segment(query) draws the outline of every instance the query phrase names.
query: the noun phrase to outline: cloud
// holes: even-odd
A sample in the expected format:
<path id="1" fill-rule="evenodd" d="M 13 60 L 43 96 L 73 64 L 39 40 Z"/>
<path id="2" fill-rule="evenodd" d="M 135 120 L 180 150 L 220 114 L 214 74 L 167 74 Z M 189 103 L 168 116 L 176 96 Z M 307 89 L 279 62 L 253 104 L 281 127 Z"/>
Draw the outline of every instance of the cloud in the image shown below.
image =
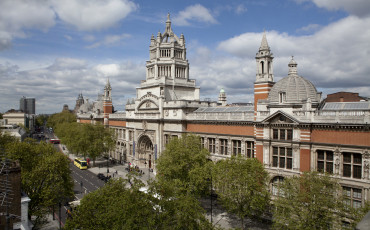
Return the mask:
<path id="1" fill-rule="evenodd" d="M 370 66 L 363 62 L 370 56 L 370 48 L 369 44 L 370 36 L 370 30 L 364 30 L 370 23 L 370 18 L 359 18 L 355 16 L 350 16 L 323 27 L 311 35 L 296 36 L 276 31 L 267 31 L 267 37 L 270 48 L 274 55 L 274 68 L 275 82 L 288 75 L 288 64 L 293 54 L 298 64 L 298 74 L 309 80 L 321 91 L 325 94 L 343 91 L 359 92 L 364 96 L 370 96 L 369 90 L 370 86 L 369 78 L 370 74 Z M 238 101 L 248 101 L 253 98 L 253 84 L 255 80 L 256 68 L 255 54 L 260 46 L 263 33 L 244 33 L 220 42 L 216 50 L 198 47 L 195 52 L 189 51 L 189 62 L 191 63 L 190 76 L 196 79 L 201 88 L 201 97 L 212 97 L 215 101 L 222 86 L 228 95 Z"/>
<path id="2" fill-rule="evenodd" d="M 102 93 L 106 82 L 106 77 L 109 77 L 113 90 L 113 101 L 116 110 L 124 110 L 123 106 L 125 102 L 124 98 L 134 97 L 136 92 L 135 89 L 138 83 L 138 79 L 145 79 L 145 63 L 124 62 L 116 64 L 104 64 L 91 65 L 86 60 L 69 58 L 58 58 L 50 65 L 46 67 L 23 71 L 19 71 L 20 68 L 16 65 L 10 63 L 0 64 L 0 80 L 2 83 L 0 90 L 0 95 L 2 95 L 2 100 L 0 100 L 0 112 L 4 112 L 12 108 L 18 109 L 19 105 L 19 99 L 23 96 L 36 98 L 36 113 L 52 113 L 57 111 L 61 111 L 64 104 L 68 104 L 70 109 L 74 108 L 76 99 L 79 93 L 83 93 L 84 97 L 96 101 L 98 93 Z"/>
<path id="3" fill-rule="evenodd" d="M 242 4 L 238 5 L 235 9 L 235 13 L 239 15 L 244 13 L 247 12 L 247 8 Z"/>
<path id="4" fill-rule="evenodd" d="M 193 23 L 200 22 L 214 24 L 218 21 L 214 18 L 209 10 L 203 6 L 199 4 L 194 4 L 196 5 L 189 6 L 182 11 L 179 12 L 173 19 L 174 24 L 182 26 L 188 26 L 192 24 L 193 21 Z"/>
<path id="5" fill-rule="evenodd" d="M 366 0 L 314 0 L 293 0 L 298 3 L 311 2 L 313 2 L 317 7 L 324 8 L 328 10 L 332 10 L 335 11 L 339 10 L 343 10 L 353 15 L 355 15 L 359 17 L 365 17 L 370 15 L 370 1 Z"/>
<path id="6" fill-rule="evenodd" d="M 96 48 L 103 45 L 108 46 L 120 44 L 122 40 L 126 39 L 127 38 L 132 37 L 128 34 L 123 34 L 119 35 L 109 35 L 105 36 L 105 38 L 101 41 L 95 43 L 86 47 L 87 48 L 89 49 Z"/>
<path id="7" fill-rule="evenodd" d="M 114 25 L 121 20 L 129 15 L 131 12 L 136 10 L 138 8 L 134 2 L 127 0 L 108 0 L 104 1 L 96 0 L 72 0 L 66 1 L 52 0 L 53 4 L 53 7 L 57 13 L 59 18 L 63 21 L 69 24 L 74 26 L 78 29 L 84 31 L 88 31 L 99 30 L 110 27 Z"/>
<path id="8" fill-rule="evenodd" d="M 36 29 L 44 31 L 55 25 L 55 14 L 50 5 L 48 1 L 30 0 L 21 0 L 17 1 L 9 0 L 2 0 L 0 3 L 0 51 L 5 49 L 11 46 L 12 40 L 17 37 L 27 37 L 25 30 L 30 29 Z"/>
<path id="9" fill-rule="evenodd" d="M 310 33 L 318 31 L 321 27 L 321 25 L 317 24 L 310 24 L 308 25 L 303 27 L 296 30 L 297 32 L 304 33 Z"/>

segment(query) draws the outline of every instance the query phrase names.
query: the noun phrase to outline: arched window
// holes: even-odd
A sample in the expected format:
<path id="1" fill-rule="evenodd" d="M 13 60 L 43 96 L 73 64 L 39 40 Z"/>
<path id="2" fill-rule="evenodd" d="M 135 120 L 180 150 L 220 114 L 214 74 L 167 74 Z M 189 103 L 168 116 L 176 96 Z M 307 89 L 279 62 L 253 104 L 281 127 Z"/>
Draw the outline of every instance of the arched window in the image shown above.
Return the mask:
<path id="1" fill-rule="evenodd" d="M 264 74 L 264 61 L 259 62 L 261 63 L 261 73 Z"/>

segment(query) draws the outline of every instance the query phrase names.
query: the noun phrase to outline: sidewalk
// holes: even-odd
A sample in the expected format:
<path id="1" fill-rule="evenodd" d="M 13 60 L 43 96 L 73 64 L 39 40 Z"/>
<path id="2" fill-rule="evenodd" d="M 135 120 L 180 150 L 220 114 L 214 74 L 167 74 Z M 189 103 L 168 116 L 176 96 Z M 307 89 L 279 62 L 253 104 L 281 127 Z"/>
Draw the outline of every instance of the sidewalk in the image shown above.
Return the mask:
<path id="1" fill-rule="evenodd" d="M 128 170 L 127 172 L 126 168 L 130 168 L 129 167 L 128 163 L 122 164 L 113 164 L 109 162 L 107 168 L 107 159 L 103 158 L 96 159 L 94 168 L 93 165 L 92 167 L 93 163 L 91 160 L 88 170 L 95 174 L 101 173 L 105 175 L 105 176 L 109 175 L 113 178 L 116 177 L 120 177 L 126 179 L 127 179 Z M 149 168 L 140 168 L 139 166 L 139 170 L 141 170 L 144 174 L 140 176 L 136 177 L 136 178 L 141 180 L 142 181 L 146 184 L 149 179 L 155 177 L 154 173 L 150 172 Z M 66 145 L 60 144 L 60 149 L 72 162 L 76 158 L 81 158 L 69 152 L 65 146 Z"/>

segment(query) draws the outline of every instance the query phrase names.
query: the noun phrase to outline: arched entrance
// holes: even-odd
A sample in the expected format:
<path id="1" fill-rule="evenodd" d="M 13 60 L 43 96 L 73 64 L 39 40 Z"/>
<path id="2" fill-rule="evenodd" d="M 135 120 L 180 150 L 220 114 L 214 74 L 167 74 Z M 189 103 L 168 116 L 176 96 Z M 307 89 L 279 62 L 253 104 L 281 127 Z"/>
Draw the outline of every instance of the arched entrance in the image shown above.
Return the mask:
<path id="1" fill-rule="evenodd" d="M 152 168 L 152 162 L 153 150 L 153 146 L 152 142 L 148 136 L 146 135 L 144 135 L 139 139 L 138 144 L 138 159 L 140 163 L 141 166 Z"/>

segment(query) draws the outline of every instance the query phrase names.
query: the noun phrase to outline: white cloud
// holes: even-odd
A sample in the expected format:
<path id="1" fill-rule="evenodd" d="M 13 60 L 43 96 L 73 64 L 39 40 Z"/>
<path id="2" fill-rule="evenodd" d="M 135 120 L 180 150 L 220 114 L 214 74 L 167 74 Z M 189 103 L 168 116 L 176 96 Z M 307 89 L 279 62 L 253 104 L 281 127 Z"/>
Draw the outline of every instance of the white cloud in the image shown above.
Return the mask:
<path id="1" fill-rule="evenodd" d="M 126 102 L 124 98 L 134 97 L 135 93 L 135 87 L 137 86 L 139 79 L 145 79 L 145 63 L 124 62 L 117 64 L 107 64 L 89 65 L 86 60 L 69 58 L 58 58 L 50 65 L 44 68 L 39 68 L 23 71 L 19 71 L 20 67 L 10 63 L 0 64 L 0 82 L 2 82 L 2 87 L 0 87 L 0 95 L 3 97 L 0 101 L 0 112 L 4 112 L 12 108 L 18 109 L 19 105 L 19 99 L 23 96 L 36 98 L 36 107 L 37 113 L 52 113 L 57 111 L 61 111 L 64 104 L 68 104 L 70 109 L 74 108 L 76 99 L 79 93 L 83 93 L 84 97 L 92 100 L 96 100 L 98 93 L 102 93 L 106 81 L 106 77 L 109 77 L 113 90 L 113 101 L 116 110 L 124 110 L 123 104 Z"/>
<path id="2" fill-rule="evenodd" d="M 213 24 L 217 23 L 217 21 L 213 16 L 209 10 L 203 6 L 199 4 L 194 4 L 196 5 L 189 6 L 182 11 L 179 12 L 178 15 L 173 18 L 173 21 L 176 25 L 185 26 L 191 25 L 191 22 L 195 23 L 198 22 L 209 23 Z"/>
<path id="3" fill-rule="evenodd" d="M 0 50 L 8 48 L 11 44 L 12 40 L 16 37 L 26 37 L 24 30 L 29 29 L 38 29 L 43 31 L 47 30 L 55 24 L 55 14 L 50 5 L 48 1 L 30 0 L 20 0 L 16 1 L 12 0 L 2 0 L 0 3 Z"/>
<path id="4" fill-rule="evenodd" d="M 370 30 L 364 30 L 370 23 L 370 18 L 359 18 L 352 15 L 322 28 L 310 36 L 295 36 L 275 31 L 267 31 L 267 37 L 270 48 L 274 55 L 274 72 L 276 81 L 287 75 L 288 71 L 288 64 L 293 54 L 298 64 L 298 73 L 310 81 L 325 94 L 340 91 L 360 92 L 362 96 L 370 96 L 370 84 L 369 80 L 370 72 L 370 66 L 363 62 L 370 57 Z M 253 96 L 253 83 L 255 79 L 255 55 L 261 43 L 263 33 L 244 33 L 224 41 L 220 42 L 216 51 L 207 49 L 206 55 L 200 55 L 196 52 L 188 57 L 191 64 L 191 77 L 196 79 L 201 88 L 201 94 L 205 97 L 209 95 L 216 100 L 220 88 L 224 87 L 230 99 L 240 97 L 238 101 L 242 100 L 249 101 Z M 199 51 L 205 49 L 201 47 Z M 220 52 L 225 52 L 221 56 Z"/>
<path id="5" fill-rule="evenodd" d="M 297 32 L 310 33 L 318 31 L 321 27 L 321 25 L 317 24 L 310 24 L 308 25 L 303 27 L 299 29 L 297 29 Z"/>
<path id="6" fill-rule="evenodd" d="M 53 6 L 59 17 L 63 21 L 76 27 L 77 29 L 85 31 L 99 30 L 110 27 L 114 25 L 119 21 L 128 16 L 131 12 L 136 10 L 137 8 L 136 4 L 131 1 L 127 0 L 108 0 L 104 1 L 96 0 L 72 0 L 66 1 L 52 0 Z"/>
<path id="7" fill-rule="evenodd" d="M 235 9 L 235 13 L 239 15 L 244 13 L 247 12 L 247 8 L 242 4 L 238 5 Z"/>
<path id="8" fill-rule="evenodd" d="M 370 1 L 368 0 L 294 0 L 295 2 L 300 3 L 309 2 L 313 2 L 317 7 L 324 8 L 328 10 L 343 10 L 353 15 L 359 16 L 360 17 L 369 16 L 370 14 Z"/>
<path id="9" fill-rule="evenodd" d="M 92 48 L 96 48 L 103 45 L 108 46 L 113 45 L 117 45 L 121 43 L 121 41 L 125 39 L 130 37 L 130 35 L 128 34 L 123 34 L 119 35 L 109 35 L 105 36 L 103 40 L 95 43 L 86 47 L 86 48 L 90 49 Z"/>
<path id="10" fill-rule="evenodd" d="M 361 17 L 370 15 L 370 1 L 368 0 L 349 0 L 351 1 L 345 0 L 313 0 L 314 3 L 319 7 L 325 8 L 329 10 L 339 10 L 341 9 L 346 11 L 350 13 L 351 14 L 356 15 Z"/>

